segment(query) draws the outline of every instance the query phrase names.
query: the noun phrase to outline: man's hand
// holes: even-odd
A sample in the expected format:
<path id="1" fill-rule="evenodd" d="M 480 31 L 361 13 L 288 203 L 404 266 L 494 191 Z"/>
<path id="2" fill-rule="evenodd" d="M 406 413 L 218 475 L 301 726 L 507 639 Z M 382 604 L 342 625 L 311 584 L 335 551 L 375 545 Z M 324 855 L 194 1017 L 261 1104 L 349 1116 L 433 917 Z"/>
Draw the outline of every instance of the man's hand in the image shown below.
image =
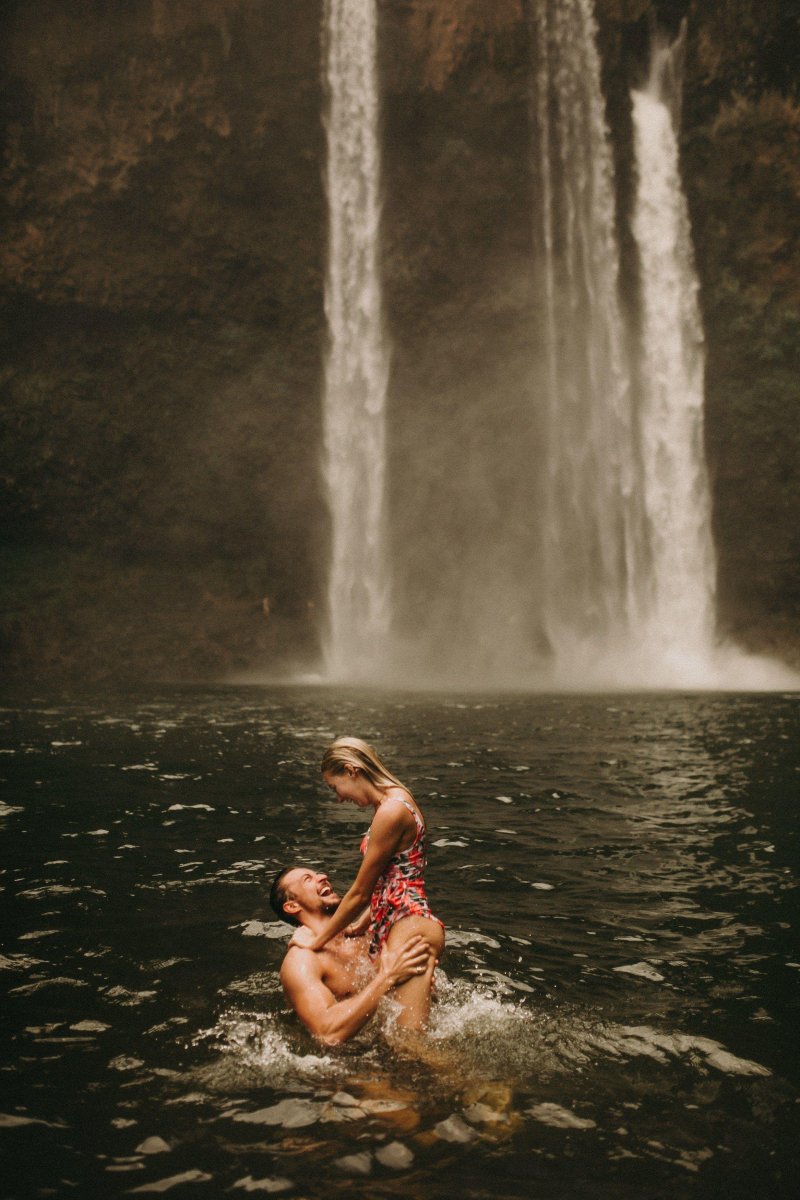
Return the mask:
<path id="1" fill-rule="evenodd" d="M 421 975 L 428 971 L 432 972 L 435 965 L 435 960 L 429 943 L 420 935 L 415 935 L 396 950 L 391 950 L 386 945 L 380 954 L 379 969 L 393 988 L 413 975 Z"/>

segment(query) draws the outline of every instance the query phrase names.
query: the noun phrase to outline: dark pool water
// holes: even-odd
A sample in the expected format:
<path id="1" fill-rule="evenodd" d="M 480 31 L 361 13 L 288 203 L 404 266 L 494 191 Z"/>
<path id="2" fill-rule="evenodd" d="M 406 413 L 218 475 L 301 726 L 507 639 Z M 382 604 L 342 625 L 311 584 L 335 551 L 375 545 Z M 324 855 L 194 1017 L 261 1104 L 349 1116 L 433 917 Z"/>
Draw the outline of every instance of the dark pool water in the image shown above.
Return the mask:
<path id="1" fill-rule="evenodd" d="M 1 1197 L 136 1195 L 467 1198 L 776 1197 L 798 1195 L 800 946 L 798 940 L 800 697 L 718 695 L 507 697 L 379 695 L 318 689 L 215 688 L 5 703 L 0 714 L 2 909 Z M 429 818 L 429 895 L 449 934 L 425 1061 L 402 1057 L 390 1040 L 391 1011 L 340 1051 L 317 1047 L 286 1009 L 276 977 L 287 935 L 266 905 L 266 885 L 275 868 L 298 860 L 321 865 L 344 887 L 356 868 L 363 815 L 335 805 L 317 781 L 321 749 L 338 732 L 371 739 L 414 792 Z"/>

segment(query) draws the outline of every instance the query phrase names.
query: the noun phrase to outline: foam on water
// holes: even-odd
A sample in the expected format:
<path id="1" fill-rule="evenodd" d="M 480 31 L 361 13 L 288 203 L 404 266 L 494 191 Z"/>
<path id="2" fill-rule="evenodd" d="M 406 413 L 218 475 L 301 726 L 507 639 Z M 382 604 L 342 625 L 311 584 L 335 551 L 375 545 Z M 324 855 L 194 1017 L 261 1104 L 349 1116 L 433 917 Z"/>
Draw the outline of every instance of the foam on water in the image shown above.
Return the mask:
<path id="1" fill-rule="evenodd" d="M 677 1031 L 661 1031 L 645 1026 L 623 1026 L 595 1020 L 576 1008 L 553 1008 L 536 1000 L 511 1002 L 502 994 L 520 986 L 508 977 L 498 977 L 499 989 L 476 986 L 466 979 L 449 981 L 439 971 L 438 1000 L 433 1009 L 430 1038 L 447 1048 L 465 1074 L 470 1070 L 520 1084 L 531 1076 L 572 1072 L 576 1066 L 599 1061 L 643 1057 L 665 1065 L 674 1060 L 687 1065 L 710 1066 L 725 1075 L 769 1077 L 769 1068 L 737 1056 L 715 1040 Z"/>

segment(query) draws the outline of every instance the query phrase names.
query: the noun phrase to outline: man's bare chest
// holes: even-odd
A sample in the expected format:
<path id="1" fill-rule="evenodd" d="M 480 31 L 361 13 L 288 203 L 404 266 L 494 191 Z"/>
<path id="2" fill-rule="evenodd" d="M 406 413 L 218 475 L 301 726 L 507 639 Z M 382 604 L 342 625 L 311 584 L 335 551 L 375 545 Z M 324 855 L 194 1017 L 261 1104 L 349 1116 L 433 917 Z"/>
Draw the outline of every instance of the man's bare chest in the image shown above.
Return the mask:
<path id="1" fill-rule="evenodd" d="M 323 974 L 323 982 L 338 999 L 344 998 L 363 988 L 373 975 L 374 970 L 369 961 L 363 939 L 343 939 L 337 939 L 334 948 L 327 948 L 320 953 L 324 955 Z"/>

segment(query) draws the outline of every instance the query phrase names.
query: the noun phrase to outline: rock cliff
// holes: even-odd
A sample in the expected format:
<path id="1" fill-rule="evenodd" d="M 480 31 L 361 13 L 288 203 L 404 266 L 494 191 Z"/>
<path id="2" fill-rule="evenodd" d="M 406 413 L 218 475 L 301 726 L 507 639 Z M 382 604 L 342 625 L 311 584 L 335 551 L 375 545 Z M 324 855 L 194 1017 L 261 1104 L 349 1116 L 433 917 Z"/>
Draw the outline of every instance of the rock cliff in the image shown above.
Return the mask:
<path id="1" fill-rule="evenodd" d="M 8 669 L 13 676 L 75 679 L 206 678 L 314 659 L 326 569 L 327 521 L 319 476 L 325 228 L 321 0 L 15 0 L 1 9 L 4 245 L 0 251 L 0 385 L 3 390 L 1 635 Z M 621 228 L 632 185 L 629 88 L 642 76 L 652 21 L 673 32 L 687 16 L 689 36 L 682 151 L 701 279 L 707 341 L 707 450 L 713 473 L 721 622 L 746 644 L 798 656 L 800 596 L 797 398 L 800 339 L 798 16 L 778 0 L 597 0 L 604 79 L 616 154 Z M 426 397 L 455 412 L 465 390 L 524 391 L 535 293 L 530 271 L 529 6 L 534 0 L 381 0 L 386 305 L 393 346 L 392 407 L 394 466 L 425 471 Z M 628 247 L 623 246 L 627 287 L 636 286 Z"/>

